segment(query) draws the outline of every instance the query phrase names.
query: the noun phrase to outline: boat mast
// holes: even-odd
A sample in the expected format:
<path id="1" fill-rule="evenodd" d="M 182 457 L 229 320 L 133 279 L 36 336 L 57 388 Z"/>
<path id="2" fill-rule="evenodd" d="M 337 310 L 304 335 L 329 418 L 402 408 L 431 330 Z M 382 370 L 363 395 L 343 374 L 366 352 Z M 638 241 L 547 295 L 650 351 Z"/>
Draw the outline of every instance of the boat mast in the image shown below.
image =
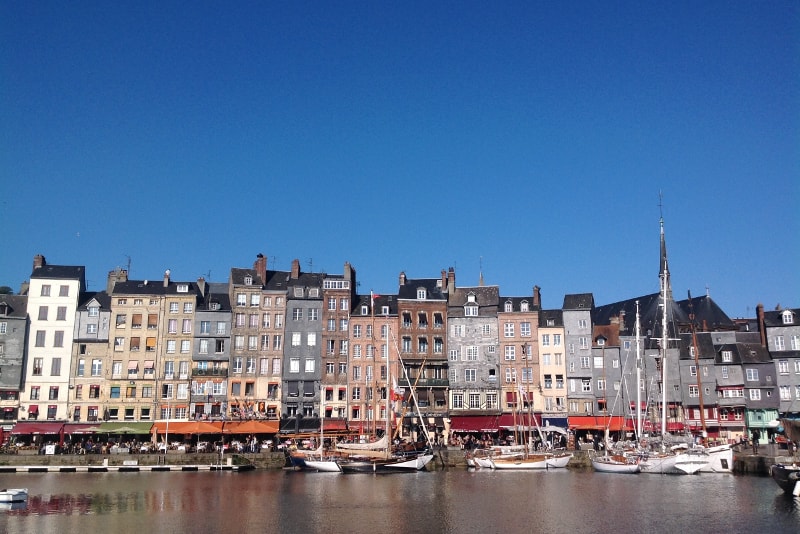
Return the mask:
<path id="1" fill-rule="evenodd" d="M 635 338 L 636 348 L 636 428 L 635 428 L 637 440 L 641 440 L 642 430 L 641 392 L 641 368 L 642 362 L 640 342 L 640 323 L 639 302 L 637 299 L 636 304 Z"/>
<path id="2" fill-rule="evenodd" d="M 667 407 L 666 398 L 667 384 L 666 380 L 667 376 L 667 357 L 668 335 L 667 327 L 668 323 L 667 319 L 668 293 L 670 284 L 665 241 L 663 215 L 660 219 L 660 235 L 661 253 L 660 264 L 661 264 L 660 275 L 662 318 L 661 325 L 662 330 L 661 335 L 661 364 L 662 396 L 661 433 L 662 451 L 665 450 L 665 439 L 667 427 Z"/>
<path id="3" fill-rule="evenodd" d="M 692 345 L 694 354 L 695 366 L 698 379 L 698 395 L 700 410 L 700 419 L 702 431 L 701 442 L 705 446 L 707 435 L 707 430 L 703 394 L 702 376 L 700 372 L 699 353 L 697 341 L 695 317 L 692 299 L 690 290 L 688 291 L 689 315 L 692 338 Z"/>

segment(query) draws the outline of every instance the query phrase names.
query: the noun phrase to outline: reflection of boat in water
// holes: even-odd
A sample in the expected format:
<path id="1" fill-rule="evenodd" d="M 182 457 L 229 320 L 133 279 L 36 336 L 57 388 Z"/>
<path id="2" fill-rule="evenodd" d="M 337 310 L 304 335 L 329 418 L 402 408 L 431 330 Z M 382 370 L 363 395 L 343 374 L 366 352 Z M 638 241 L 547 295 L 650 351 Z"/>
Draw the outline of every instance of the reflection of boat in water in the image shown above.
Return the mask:
<path id="1" fill-rule="evenodd" d="M 0 503 L 22 503 L 27 501 L 28 497 L 28 488 L 13 488 L 11 489 L 4 489 L 0 490 Z"/>

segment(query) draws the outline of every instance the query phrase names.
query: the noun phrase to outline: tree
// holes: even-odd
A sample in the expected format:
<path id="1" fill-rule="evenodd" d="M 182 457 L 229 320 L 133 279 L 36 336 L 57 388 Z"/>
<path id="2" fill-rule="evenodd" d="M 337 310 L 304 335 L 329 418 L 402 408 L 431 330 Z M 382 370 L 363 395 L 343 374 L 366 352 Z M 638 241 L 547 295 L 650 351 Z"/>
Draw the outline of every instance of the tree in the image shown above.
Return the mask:
<path id="1" fill-rule="evenodd" d="M 0 286 L 0 294 L 14 295 L 13 294 L 13 290 L 11 287 L 7 286 Z"/>

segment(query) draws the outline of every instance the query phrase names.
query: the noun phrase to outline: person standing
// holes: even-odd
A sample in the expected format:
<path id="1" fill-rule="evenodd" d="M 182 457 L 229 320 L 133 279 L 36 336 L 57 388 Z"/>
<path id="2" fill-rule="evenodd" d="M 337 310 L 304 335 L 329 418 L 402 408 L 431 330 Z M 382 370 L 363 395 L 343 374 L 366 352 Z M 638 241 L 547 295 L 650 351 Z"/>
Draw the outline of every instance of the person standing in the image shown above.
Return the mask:
<path id="1" fill-rule="evenodd" d="M 751 434 L 752 442 L 753 454 L 758 454 L 758 450 L 760 437 L 760 431 L 757 429 L 753 429 Z"/>

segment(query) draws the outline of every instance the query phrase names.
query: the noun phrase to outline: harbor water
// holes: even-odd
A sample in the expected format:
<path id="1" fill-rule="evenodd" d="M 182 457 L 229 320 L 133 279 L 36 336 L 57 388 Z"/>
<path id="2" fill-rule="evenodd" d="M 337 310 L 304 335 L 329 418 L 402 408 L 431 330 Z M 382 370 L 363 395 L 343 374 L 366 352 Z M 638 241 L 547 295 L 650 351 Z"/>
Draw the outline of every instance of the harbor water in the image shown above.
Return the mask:
<path id="1" fill-rule="evenodd" d="M 30 494 L 27 508 L 0 511 L 0 533 L 46 533 L 133 532 L 242 534 L 251 532 L 322 533 L 484 533 L 545 532 L 549 533 L 646 532 L 800 532 L 800 501 L 784 494 L 770 478 L 762 477 L 704 474 L 695 476 L 619 475 L 570 470 L 536 472 L 453 470 L 390 475 L 347 475 L 293 472 L 289 471 L 145 473 L 52 473 L 0 475 L 1 487 L 28 487 Z"/>

